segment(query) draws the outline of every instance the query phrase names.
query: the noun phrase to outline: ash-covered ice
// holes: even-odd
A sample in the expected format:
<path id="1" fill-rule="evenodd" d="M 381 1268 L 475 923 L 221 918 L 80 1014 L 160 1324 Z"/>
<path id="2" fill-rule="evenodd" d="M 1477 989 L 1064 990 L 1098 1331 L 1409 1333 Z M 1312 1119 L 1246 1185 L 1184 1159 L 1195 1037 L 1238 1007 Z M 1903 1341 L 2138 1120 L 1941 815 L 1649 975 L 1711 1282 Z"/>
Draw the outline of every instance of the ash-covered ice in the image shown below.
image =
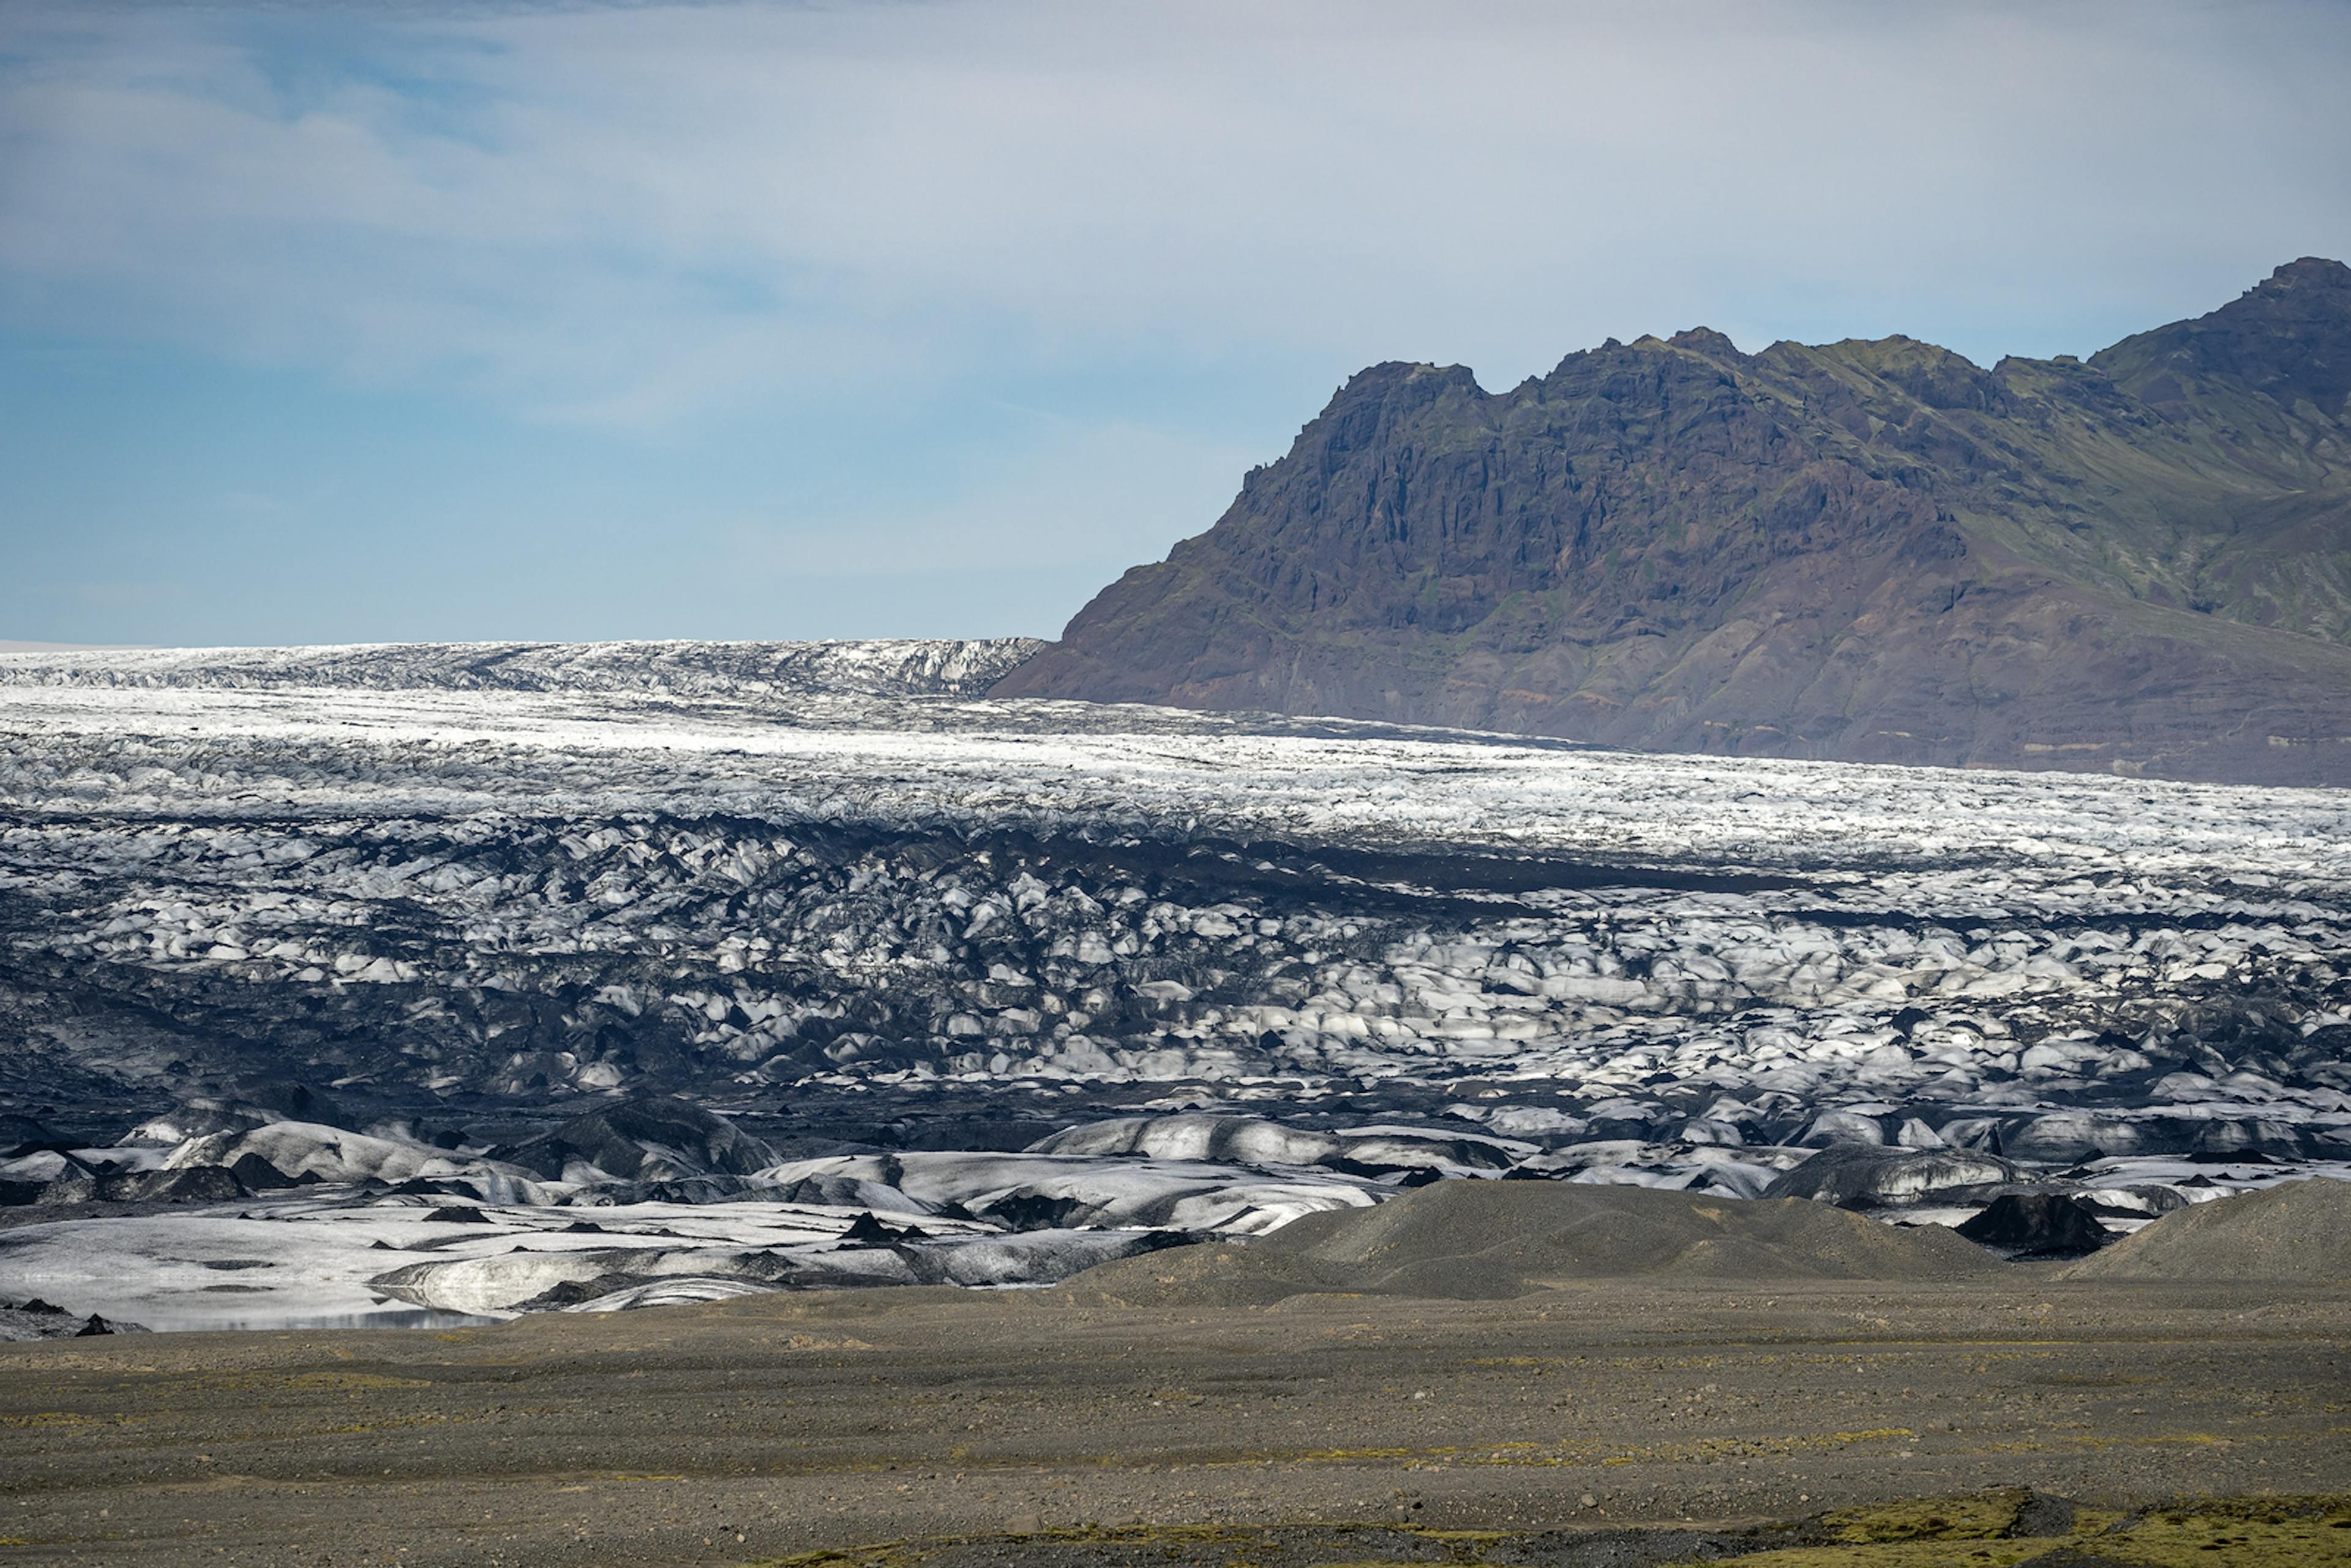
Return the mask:
<path id="1" fill-rule="evenodd" d="M 643 1268 L 375 1258 L 329 1310 L 513 1311 L 870 1277 L 1043 1283 L 1101 1246 L 1242 1232 L 1446 1177 L 1538 1177 L 1798 1197 L 1957 1222 L 2008 1192 L 2064 1192 L 2117 1235 L 2184 1204 L 2351 1158 L 2351 797 L 2107 779 L 1635 755 L 1361 724 L 987 698 L 1026 644 L 663 644 L 0 655 L 0 1290 L 136 1319 L 135 1302 L 28 1281 L 35 1246 L 57 1253 L 75 1214 L 348 1232 L 365 1249 L 435 1202 L 482 1203 L 498 1248 L 552 1214 L 605 1202 L 700 1212 L 789 1201 L 831 1217 L 810 1264 L 747 1264 L 761 1236 L 732 1232 Z M 299 1249 L 172 1290 L 224 1322 L 266 1293 Z M 862 1214 L 923 1237 L 838 1243 Z"/>

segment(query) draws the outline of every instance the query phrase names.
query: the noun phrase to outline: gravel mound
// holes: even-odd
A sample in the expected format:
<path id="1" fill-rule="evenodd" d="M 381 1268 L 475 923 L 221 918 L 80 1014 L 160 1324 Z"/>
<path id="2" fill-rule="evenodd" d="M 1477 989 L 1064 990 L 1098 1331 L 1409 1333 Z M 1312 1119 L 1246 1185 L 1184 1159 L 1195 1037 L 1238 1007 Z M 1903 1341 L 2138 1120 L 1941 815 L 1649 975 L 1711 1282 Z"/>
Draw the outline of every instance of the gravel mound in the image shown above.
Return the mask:
<path id="1" fill-rule="evenodd" d="M 2077 1257 L 2095 1251 L 2114 1239 L 2116 1234 L 2101 1224 L 2091 1207 L 2064 1193 L 2040 1192 L 2002 1194 L 1977 1216 L 1956 1228 L 1959 1235 L 1982 1245 L 2009 1251 L 2012 1260 Z"/>
<path id="2" fill-rule="evenodd" d="M 1813 1201 L 1738 1200 L 1649 1188 L 1578 1184 L 1456 1180 L 1427 1186 L 1373 1208 L 1311 1214 L 1251 1244 L 1206 1244 L 1090 1270 L 1061 1289 L 1081 1298 L 1140 1304 L 1256 1305 L 1309 1292 L 1354 1292 L 1461 1300 L 1502 1299 L 1578 1280 L 1637 1276 L 1746 1281 L 1815 1279 L 1921 1280 L 1997 1272 L 2000 1260 L 1943 1228 L 1896 1228 Z"/>
<path id="3" fill-rule="evenodd" d="M 2198 1205 L 2168 1214 L 2064 1271 L 2071 1279 L 2260 1280 L 2336 1282 L 2351 1273 L 2351 1182 L 2317 1178 L 2285 1182 L 2265 1190 Z"/>

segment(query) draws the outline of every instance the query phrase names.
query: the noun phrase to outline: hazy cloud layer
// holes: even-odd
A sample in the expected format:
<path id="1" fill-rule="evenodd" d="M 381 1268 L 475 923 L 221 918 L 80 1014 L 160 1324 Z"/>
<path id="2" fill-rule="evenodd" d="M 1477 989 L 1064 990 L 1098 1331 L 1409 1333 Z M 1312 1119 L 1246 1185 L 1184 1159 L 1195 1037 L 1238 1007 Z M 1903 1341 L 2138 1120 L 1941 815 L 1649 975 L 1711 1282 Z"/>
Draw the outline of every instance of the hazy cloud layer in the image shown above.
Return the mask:
<path id="1" fill-rule="evenodd" d="M 1348 371 L 1387 357 L 1466 362 L 1503 386 L 1600 339 L 1708 322 L 1745 343 L 1907 330 L 1970 353 L 2087 351 L 2124 331 L 2212 307 L 2294 255 L 2351 252 L 2351 12 L 2340 4 L 1446 4 L 952 0 L 935 4 L 545 7 L 85 6 L 0 13 L 0 325 L 22 340 L 159 350 L 467 410 L 476 419 L 586 429 L 676 472 L 670 527 L 737 541 L 833 530 L 806 559 L 887 572 L 891 538 L 1110 559 L 1153 553 L 1211 520 L 1242 455 L 1269 457 Z M 704 484 L 709 433 L 760 420 L 905 418 L 922 409 L 892 476 L 852 441 L 859 496 L 805 470 L 755 517 Z M 1027 409 L 1026 448 L 959 467 L 967 488 L 943 497 L 924 453 L 968 436 L 956 408 L 991 402 Z M 1063 449 L 1086 453 L 1085 497 L 1024 547 L 1037 467 Z M 1151 451 L 1122 497 L 1119 444 Z"/>

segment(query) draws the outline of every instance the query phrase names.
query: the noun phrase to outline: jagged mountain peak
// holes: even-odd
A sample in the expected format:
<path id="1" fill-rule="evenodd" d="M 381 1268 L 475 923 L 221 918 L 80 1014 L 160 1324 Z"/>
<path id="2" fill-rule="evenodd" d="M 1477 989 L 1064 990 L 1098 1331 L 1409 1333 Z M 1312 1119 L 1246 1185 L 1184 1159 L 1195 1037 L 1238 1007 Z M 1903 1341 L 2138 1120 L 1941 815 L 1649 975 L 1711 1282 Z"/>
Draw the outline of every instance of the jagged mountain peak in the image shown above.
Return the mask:
<path id="1" fill-rule="evenodd" d="M 1255 708 L 1516 730 L 1654 748 L 1949 764 L 2085 768 L 2194 778 L 2351 783 L 2351 453 L 2342 413 L 2351 384 L 2351 267 L 2305 257 L 2210 315 L 2135 336 L 2086 361 L 2007 359 L 1991 370 L 1907 334 L 1744 353 L 1710 328 L 1580 350 L 1506 393 L 1487 393 L 1461 366 L 1384 363 L 1352 378 L 1282 460 L 1255 473 L 1217 526 L 1108 588 L 998 692 Z"/>
<path id="2" fill-rule="evenodd" d="M 1743 361 L 1747 358 L 1728 336 L 1711 328 L 1698 326 L 1676 333 L 1665 341 L 1668 346 L 1708 357 Z"/>
<path id="3" fill-rule="evenodd" d="M 2135 335 L 2092 357 L 2091 361 L 2135 395 L 2168 411 L 2192 399 L 2204 382 L 2249 389 L 2271 398 L 2290 414 L 2341 424 L 2351 415 L 2351 268 L 2342 262 L 2305 256 L 2276 269 L 2269 277 L 2210 313 Z"/>
<path id="4" fill-rule="evenodd" d="M 2338 317 L 2351 313 L 2351 266 L 2336 259 L 2310 256 L 2280 266 L 2267 278 L 2245 291 L 2239 300 L 2221 308 L 2222 311 L 2237 309 L 2250 301 L 2274 303 L 2289 301 L 2314 309 L 2325 309 Z"/>

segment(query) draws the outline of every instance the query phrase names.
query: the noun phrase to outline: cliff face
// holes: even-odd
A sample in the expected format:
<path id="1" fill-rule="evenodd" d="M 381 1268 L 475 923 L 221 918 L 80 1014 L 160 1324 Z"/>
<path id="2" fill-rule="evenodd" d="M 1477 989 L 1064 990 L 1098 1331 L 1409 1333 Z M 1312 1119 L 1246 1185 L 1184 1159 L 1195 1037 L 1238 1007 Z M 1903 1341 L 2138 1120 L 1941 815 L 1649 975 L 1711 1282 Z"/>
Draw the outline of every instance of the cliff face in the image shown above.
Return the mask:
<path id="1" fill-rule="evenodd" d="M 1464 369 L 1382 364 L 1352 379 L 1279 463 L 1253 472 L 1217 526 L 1102 591 L 1052 645 L 998 682 L 996 693 L 1306 712 L 1538 733 L 1636 747 L 1937 764 L 2068 768 L 2242 782 L 2351 783 L 2351 267 L 2306 258 L 2209 316 L 2133 337 L 2085 361 L 2005 360 L 1990 371 L 1906 337 L 1744 353 L 1705 329 L 1570 355 L 1551 375 L 1489 394 Z"/>

